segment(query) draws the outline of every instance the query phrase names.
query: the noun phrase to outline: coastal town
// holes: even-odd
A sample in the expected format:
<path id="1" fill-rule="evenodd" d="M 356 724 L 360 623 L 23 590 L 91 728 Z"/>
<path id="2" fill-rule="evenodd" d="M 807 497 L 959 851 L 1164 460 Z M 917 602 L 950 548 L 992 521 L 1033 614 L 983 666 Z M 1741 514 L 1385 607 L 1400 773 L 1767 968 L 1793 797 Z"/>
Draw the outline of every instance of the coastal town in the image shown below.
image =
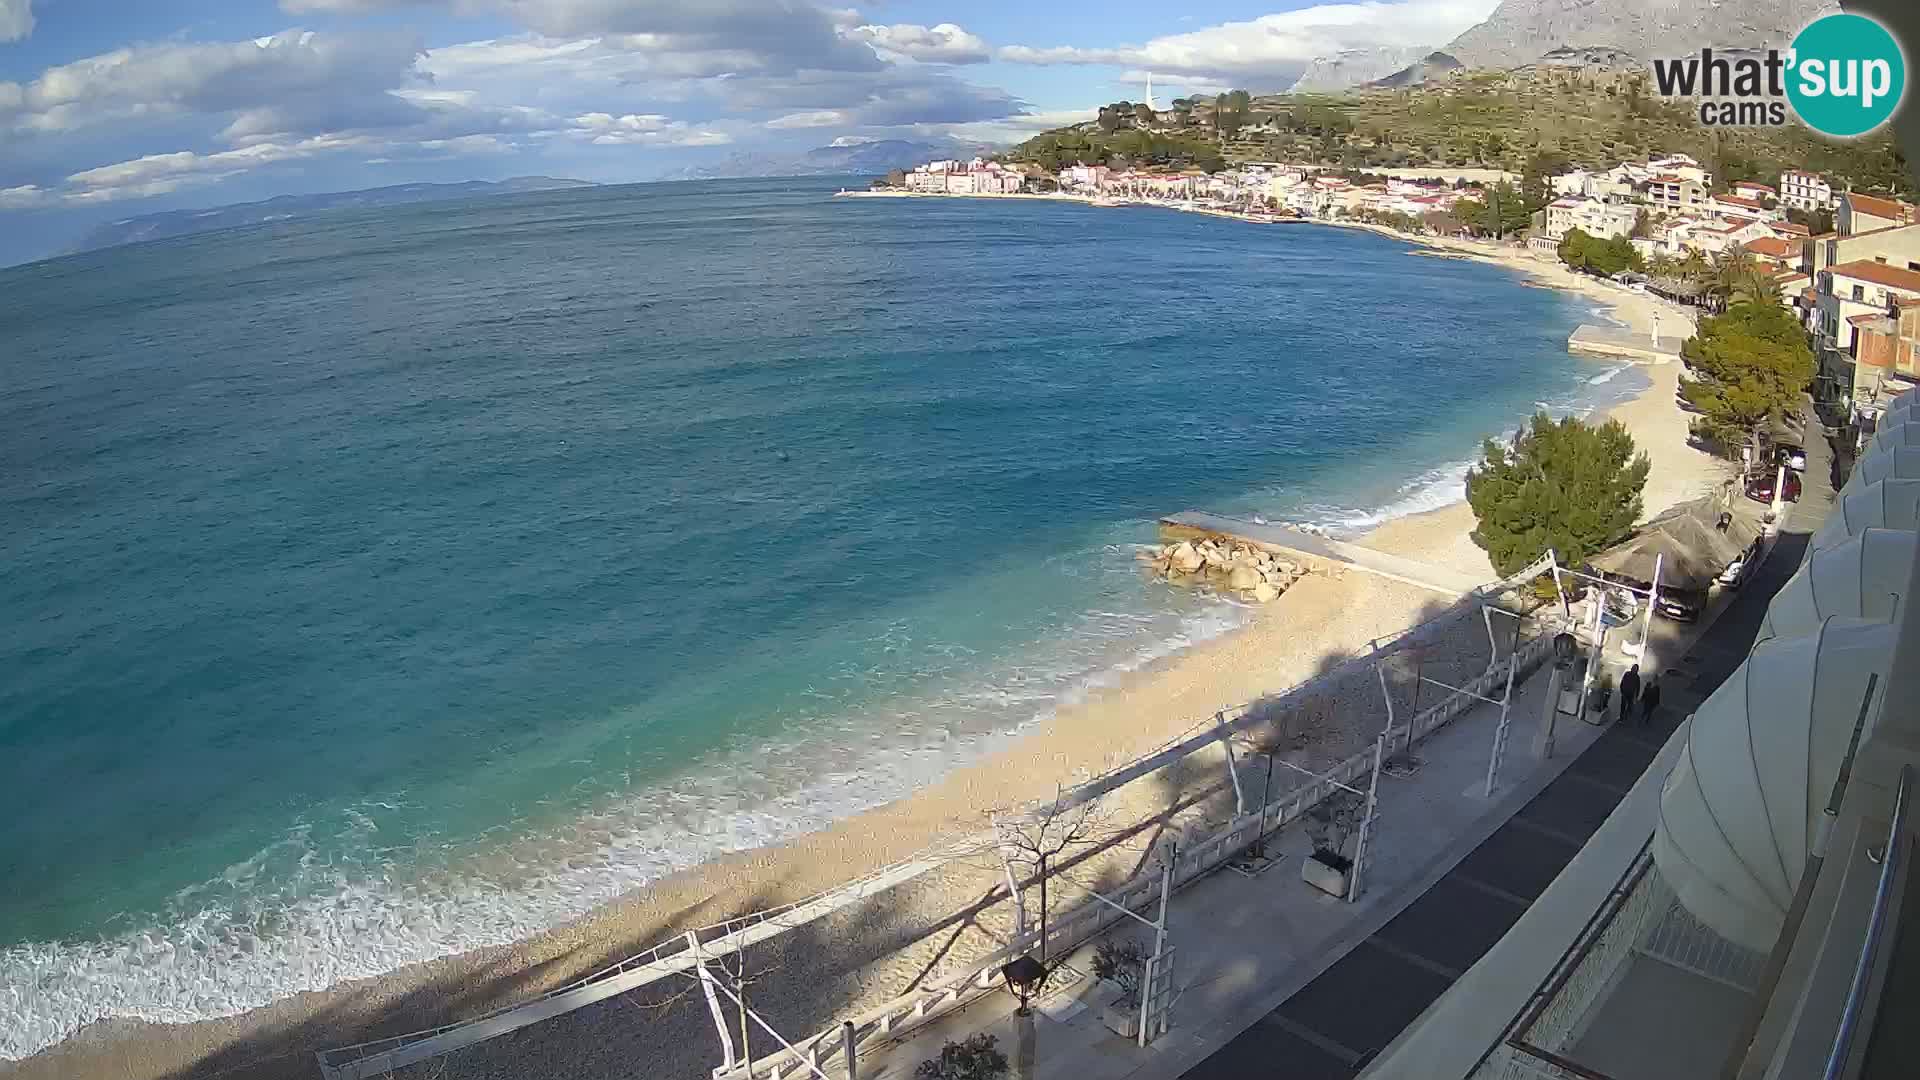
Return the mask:
<path id="1" fill-rule="evenodd" d="M 983 158 L 934 161 L 876 182 L 873 193 L 942 196 L 1017 196 L 1074 199 L 1102 206 L 1144 205 L 1229 216 L 1264 224 L 1311 222 L 1368 226 L 1432 241 L 1487 239 L 1523 244 L 1527 251 L 1681 304 L 1722 307 L 1731 291 L 1770 292 L 1791 309 L 1813 337 L 1819 364 L 1814 400 L 1864 439 L 1887 402 L 1920 382 L 1920 206 L 1845 188 L 1843 181 L 1799 168 L 1782 171 L 1772 184 L 1749 179 L 1722 184 L 1706 164 L 1677 152 L 1601 169 L 1576 169 L 1540 178 L 1536 193 L 1515 173 L 1487 169 L 1359 171 L 1281 162 L 1251 162 L 1218 171 L 1114 168 L 1104 164 L 1072 164 L 1056 170 Z M 1594 250 L 1611 246 L 1611 258 Z"/>

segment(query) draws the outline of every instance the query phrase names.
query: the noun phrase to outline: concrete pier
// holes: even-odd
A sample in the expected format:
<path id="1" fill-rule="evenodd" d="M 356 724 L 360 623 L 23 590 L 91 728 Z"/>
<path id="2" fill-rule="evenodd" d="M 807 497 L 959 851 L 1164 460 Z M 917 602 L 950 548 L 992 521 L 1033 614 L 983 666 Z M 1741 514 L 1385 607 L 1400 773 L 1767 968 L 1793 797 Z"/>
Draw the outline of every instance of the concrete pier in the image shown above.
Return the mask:
<path id="1" fill-rule="evenodd" d="M 1581 324 L 1568 339 L 1569 352 L 1629 360 L 1637 363 L 1660 364 L 1678 361 L 1685 334 L 1662 335 L 1657 343 L 1648 335 L 1621 328 Z"/>

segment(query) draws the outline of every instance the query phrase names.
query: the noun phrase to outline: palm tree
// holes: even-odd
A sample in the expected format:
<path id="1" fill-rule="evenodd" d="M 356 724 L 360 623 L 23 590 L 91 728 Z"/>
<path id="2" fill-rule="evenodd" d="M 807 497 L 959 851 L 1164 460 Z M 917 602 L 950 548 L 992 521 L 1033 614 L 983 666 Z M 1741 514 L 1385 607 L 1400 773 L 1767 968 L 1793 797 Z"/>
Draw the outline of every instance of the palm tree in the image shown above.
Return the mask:
<path id="1" fill-rule="evenodd" d="M 1778 289 L 1771 277 L 1745 249 L 1736 247 L 1719 256 L 1714 262 L 1707 284 L 1708 295 L 1715 298 L 1722 308 L 1743 302 L 1759 303 L 1777 297 Z"/>

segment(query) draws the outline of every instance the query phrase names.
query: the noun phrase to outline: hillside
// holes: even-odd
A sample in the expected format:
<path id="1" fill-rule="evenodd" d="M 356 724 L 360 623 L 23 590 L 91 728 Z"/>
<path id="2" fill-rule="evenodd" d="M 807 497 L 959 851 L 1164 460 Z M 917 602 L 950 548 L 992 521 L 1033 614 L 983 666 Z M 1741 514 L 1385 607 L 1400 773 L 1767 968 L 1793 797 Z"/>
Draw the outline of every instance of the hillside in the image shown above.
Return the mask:
<path id="1" fill-rule="evenodd" d="M 1347 50 L 1327 56 L 1314 59 L 1288 89 L 1289 94 L 1336 91 L 1382 79 L 1415 64 L 1432 49 L 1425 47 L 1383 47 Z"/>
<path id="2" fill-rule="evenodd" d="M 76 253 L 129 243 L 189 235 L 213 230 L 297 218 L 337 209 L 364 208 L 595 186 L 588 181 L 546 177 L 518 177 L 500 181 L 472 181 L 453 183 L 413 183 L 342 192 L 279 196 L 271 199 L 212 208 L 158 212 L 120 220 L 93 229 L 73 248 Z"/>
<path id="3" fill-rule="evenodd" d="M 1096 159 L 1116 163 L 1202 164 L 1215 153 L 1223 163 L 1276 160 L 1357 168 L 1484 167 L 1521 171 L 1536 154 L 1577 165 L 1606 166 L 1668 152 L 1685 152 L 1714 165 L 1724 181 L 1753 178 L 1773 182 L 1784 167 L 1810 168 L 1873 190 L 1909 190 L 1903 159 L 1889 131 L 1848 143 L 1824 141 L 1797 124 L 1770 129 L 1711 129 L 1702 127 L 1689 107 L 1654 97 L 1641 70 L 1547 64 L 1509 72 L 1434 71 L 1435 80 L 1407 89 L 1368 89 L 1337 94 L 1265 95 L 1248 98 L 1244 110 L 1222 128 L 1214 102 L 1181 99 L 1184 111 L 1158 113 L 1145 127 L 1132 109 L 1114 109 L 1114 132 L 1090 123 L 1041 134 L 1008 152 L 1010 159 L 1057 164 Z M 1135 152 L 1155 140 L 1181 148 L 1173 155 Z"/>
<path id="4" fill-rule="evenodd" d="M 1744 48 L 1785 47 L 1796 31 L 1815 16 L 1838 10 L 1838 5 L 1830 0 L 1503 0 L 1486 20 L 1462 33 L 1443 50 L 1472 68 L 1509 68 L 1533 62 L 1551 49 L 1571 47 L 1657 48 L 1662 56 L 1679 56 L 1698 51 L 1701 47 Z"/>

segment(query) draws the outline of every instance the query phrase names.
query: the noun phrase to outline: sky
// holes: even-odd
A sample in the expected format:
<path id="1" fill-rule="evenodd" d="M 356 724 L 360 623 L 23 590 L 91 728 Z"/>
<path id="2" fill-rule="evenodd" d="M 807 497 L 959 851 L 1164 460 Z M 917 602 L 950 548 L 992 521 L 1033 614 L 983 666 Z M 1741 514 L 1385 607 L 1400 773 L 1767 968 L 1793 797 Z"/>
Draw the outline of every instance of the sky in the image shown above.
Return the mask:
<path id="1" fill-rule="evenodd" d="M 1310 59 L 1350 48 L 1440 46 L 1491 12 L 1496 0 L 1365 0 L 1355 3 L 1237 0 L 1201 6 L 1146 0 L 1007 2 L 1003 0 L 876 0 L 851 6 L 802 0 L 0 0 L 0 265 L 57 253 L 94 225 L 144 213 L 399 183 L 552 175 L 606 182 L 645 181 L 742 153 L 799 151 L 841 140 L 896 138 L 1011 143 L 1040 130 L 1091 117 L 1100 103 L 1143 99 L 1146 74 L 1153 73 L 1156 104 L 1183 93 L 1284 89 Z"/>

